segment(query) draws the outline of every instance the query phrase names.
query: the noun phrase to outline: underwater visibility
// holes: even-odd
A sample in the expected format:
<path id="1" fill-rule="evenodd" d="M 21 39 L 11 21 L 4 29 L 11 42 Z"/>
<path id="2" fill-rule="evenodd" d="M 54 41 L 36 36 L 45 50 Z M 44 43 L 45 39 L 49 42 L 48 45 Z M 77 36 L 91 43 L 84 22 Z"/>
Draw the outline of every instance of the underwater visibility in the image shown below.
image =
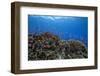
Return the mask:
<path id="1" fill-rule="evenodd" d="M 28 60 L 47 60 L 64 59 L 73 59 L 88 58 L 88 17 L 84 17 L 68 16 L 63 16 L 47 15 L 28 15 Z"/>

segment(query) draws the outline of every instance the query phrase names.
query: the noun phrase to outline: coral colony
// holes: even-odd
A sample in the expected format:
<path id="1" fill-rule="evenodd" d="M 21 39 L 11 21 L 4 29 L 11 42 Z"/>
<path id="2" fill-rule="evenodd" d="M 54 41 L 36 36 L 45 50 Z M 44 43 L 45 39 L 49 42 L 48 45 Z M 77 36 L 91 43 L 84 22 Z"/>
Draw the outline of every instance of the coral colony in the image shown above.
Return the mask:
<path id="1" fill-rule="evenodd" d="M 53 34 L 49 32 L 44 32 L 46 33 L 38 34 L 29 34 L 28 37 L 28 60 L 48 60 L 63 59 L 74 59 L 85 58 L 89 57 L 87 55 L 87 49 L 84 43 L 78 40 L 70 40 L 72 39 L 66 40 L 61 40 L 57 35 L 53 35 Z"/>

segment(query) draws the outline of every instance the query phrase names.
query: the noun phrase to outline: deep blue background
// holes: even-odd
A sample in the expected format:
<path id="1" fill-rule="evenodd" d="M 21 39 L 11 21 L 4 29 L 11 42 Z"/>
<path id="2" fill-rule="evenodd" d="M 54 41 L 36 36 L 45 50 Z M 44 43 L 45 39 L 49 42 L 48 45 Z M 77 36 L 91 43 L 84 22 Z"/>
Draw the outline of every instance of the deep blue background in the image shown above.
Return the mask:
<path id="1" fill-rule="evenodd" d="M 82 17 L 66 16 L 53 16 L 37 15 L 28 15 L 28 33 L 37 33 L 50 32 L 54 34 L 59 36 L 60 38 L 65 40 L 68 39 L 75 39 L 83 41 L 86 45 L 87 47 L 88 43 L 87 44 L 88 40 L 88 18 L 86 17 Z"/>

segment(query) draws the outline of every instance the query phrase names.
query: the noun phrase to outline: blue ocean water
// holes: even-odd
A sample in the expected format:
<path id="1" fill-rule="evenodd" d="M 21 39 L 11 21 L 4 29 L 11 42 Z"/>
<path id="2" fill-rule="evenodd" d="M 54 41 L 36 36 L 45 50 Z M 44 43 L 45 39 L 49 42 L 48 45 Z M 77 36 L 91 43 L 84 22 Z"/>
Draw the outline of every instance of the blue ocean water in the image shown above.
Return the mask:
<path id="1" fill-rule="evenodd" d="M 45 15 L 28 15 L 28 33 L 38 33 L 38 34 L 40 33 L 49 32 L 59 36 L 60 38 L 64 40 L 73 39 L 80 40 L 84 42 L 87 47 L 88 43 L 88 17 L 84 17 L 68 16 L 61 16 Z"/>

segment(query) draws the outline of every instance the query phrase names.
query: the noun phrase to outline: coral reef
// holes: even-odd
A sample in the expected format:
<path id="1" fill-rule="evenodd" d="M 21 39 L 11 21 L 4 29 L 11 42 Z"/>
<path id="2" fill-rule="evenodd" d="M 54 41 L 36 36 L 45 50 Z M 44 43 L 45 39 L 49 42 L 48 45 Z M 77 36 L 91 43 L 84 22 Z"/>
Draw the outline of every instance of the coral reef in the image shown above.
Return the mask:
<path id="1" fill-rule="evenodd" d="M 29 34 L 28 37 L 28 60 L 48 60 L 63 59 L 74 59 L 79 58 L 77 59 L 82 58 L 87 58 L 88 56 L 88 54 L 86 46 L 81 41 L 77 40 L 61 40 L 59 37 L 48 32 L 44 32 L 46 33 L 38 34 Z"/>

